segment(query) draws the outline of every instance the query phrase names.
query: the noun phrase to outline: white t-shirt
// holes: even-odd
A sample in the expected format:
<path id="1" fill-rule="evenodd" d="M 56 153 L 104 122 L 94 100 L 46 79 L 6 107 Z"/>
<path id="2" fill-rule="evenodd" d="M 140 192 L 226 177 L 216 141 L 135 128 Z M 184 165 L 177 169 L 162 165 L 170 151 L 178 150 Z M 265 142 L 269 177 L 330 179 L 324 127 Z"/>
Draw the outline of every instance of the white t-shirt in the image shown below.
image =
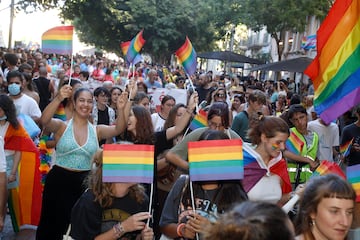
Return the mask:
<path id="1" fill-rule="evenodd" d="M 40 118 L 42 113 L 37 103 L 34 99 L 30 97 L 23 93 L 21 97 L 17 99 L 13 99 L 15 105 L 18 113 L 26 114 L 27 115 L 33 118 L 36 117 L 36 118 Z"/>
<path id="2" fill-rule="evenodd" d="M 319 140 L 319 145 L 318 156 L 319 160 L 325 160 L 334 161 L 333 156 L 333 147 L 338 146 L 339 146 L 339 130 L 338 126 L 334 123 L 330 123 L 327 127 L 321 123 L 319 119 L 317 119 L 312 121 L 308 122 L 307 129 L 318 134 Z"/>
<path id="3" fill-rule="evenodd" d="M 152 122 L 154 129 L 155 132 L 158 132 L 163 130 L 164 129 L 164 125 L 166 120 L 161 117 L 159 113 L 153 113 L 151 116 Z"/>

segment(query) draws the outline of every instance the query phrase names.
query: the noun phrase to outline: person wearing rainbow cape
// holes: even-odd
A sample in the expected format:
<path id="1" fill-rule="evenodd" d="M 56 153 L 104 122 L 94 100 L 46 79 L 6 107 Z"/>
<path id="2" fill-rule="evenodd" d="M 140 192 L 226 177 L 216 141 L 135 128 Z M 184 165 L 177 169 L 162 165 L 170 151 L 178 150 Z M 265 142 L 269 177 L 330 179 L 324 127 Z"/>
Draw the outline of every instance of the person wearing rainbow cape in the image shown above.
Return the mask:
<path id="1" fill-rule="evenodd" d="M 286 143 L 286 149 L 283 153 L 286 158 L 296 162 L 288 162 L 288 167 L 291 177 L 292 183 L 295 183 L 295 187 L 301 182 L 308 180 L 311 175 L 311 171 L 315 169 L 319 166 L 318 154 L 319 138 L 317 133 L 307 130 L 308 116 L 306 110 L 301 104 L 295 104 L 290 107 L 288 114 L 289 120 L 293 123 L 294 127 L 290 128 L 290 135 Z M 296 171 L 296 175 L 292 173 Z M 306 174 L 307 171 L 310 174 Z"/>

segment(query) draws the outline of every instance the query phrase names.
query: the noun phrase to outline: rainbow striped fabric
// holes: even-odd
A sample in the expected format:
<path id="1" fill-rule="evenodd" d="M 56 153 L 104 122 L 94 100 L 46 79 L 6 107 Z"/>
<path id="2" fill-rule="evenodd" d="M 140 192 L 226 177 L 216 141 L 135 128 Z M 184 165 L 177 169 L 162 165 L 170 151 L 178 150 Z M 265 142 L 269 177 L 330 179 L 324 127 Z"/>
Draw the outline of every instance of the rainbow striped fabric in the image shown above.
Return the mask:
<path id="1" fill-rule="evenodd" d="M 131 43 L 131 41 L 126 41 L 128 42 L 122 42 L 120 45 L 123 55 L 126 57 L 128 50 L 129 47 Z M 141 55 L 139 54 L 137 54 L 133 62 L 133 64 L 137 64 L 137 63 L 142 61 L 143 59 Z"/>
<path id="2" fill-rule="evenodd" d="M 141 49 L 145 43 L 146 42 L 143 37 L 143 30 L 141 30 L 131 41 L 127 49 L 126 58 L 126 59 L 128 62 L 129 63 L 134 63 L 134 61 L 136 57 L 139 53 Z"/>
<path id="3" fill-rule="evenodd" d="M 194 130 L 198 128 L 205 127 L 207 126 L 207 113 L 202 109 L 200 109 L 198 115 L 197 113 L 191 122 L 189 128 L 192 130 Z"/>
<path id="4" fill-rule="evenodd" d="M 335 162 L 331 162 L 327 160 L 321 160 L 321 162 L 320 164 L 313 173 L 312 176 L 320 176 L 328 174 L 336 174 L 340 176 L 345 179 L 346 179 L 346 177 L 344 173 L 339 166 Z"/>
<path id="5" fill-rule="evenodd" d="M 360 202 L 360 164 L 356 164 L 358 165 L 348 166 L 346 170 L 347 180 L 351 183 L 353 188 L 356 192 L 356 202 Z"/>
<path id="6" fill-rule="evenodd" d="M 197 55 L 188 37 L 187 36 L 185 42 L 175 53 L 177 57 L 183 66 L 185 70 L 188 75 L 191 75 L 195 73 L 197 68 Z"/>
<path id="7" fill-rule="evenodd" d="M 189 173 L 191 181 L 203 181 L 220 180 L 243 179 L 244 173 L 242 141 L 238 139 L 227 140 L 209 140 L 194 142 L 189 142 L 188 145 Z"/>
<path id="8" fill-rule="evenodd" d="M 352 143 L 354 139 L 353 137 L 352 139 L 347 142 L 343 143 L 345 144 L 340 145 L 340 153 L 345 157 L 346 157 L 350 154 L 351 146 L 352 148 Z"/>
<path id="9" fill-rule="evenodd" d="M 314 102 L 315 110 L 327 124 L 338 117 L 360 102 L 360 40 L 360 0 L 336 0 L 329 12 L 328 15 L 321 25 L 317 33 L 317 56 L 304 72 L 312 79 L 315 91 Z"/>
<path id="10" fill-rule="evenodd" d="M 134 145 L 123 144 L 105 144 L 103 148 L 103 182 L 119 182 L 152 183 L 154 174 L 154 146 L 152 145 L 132 144 Z"/>
<path id="11" fill-rule="evenodd" d="M 294 132 L 290 131 L 290 135 L 286 142 L 286 149 L 287 149 L 292 152 L 296 154 L 300 155 L 304 146 L 304 144 Z"/>
<path id="12" fill-rule="evenodd" d="M 67 54 L 71 55 L 73 50 L 73 44 L 72 46 L 73 38 L 73 33 L 74 27 L 72 26 L 58 26 L 60 27 L 55 27 L 50 29 L 43 33 L 42 38 L 42 52 L 47 53 L 63 54 Z"/>

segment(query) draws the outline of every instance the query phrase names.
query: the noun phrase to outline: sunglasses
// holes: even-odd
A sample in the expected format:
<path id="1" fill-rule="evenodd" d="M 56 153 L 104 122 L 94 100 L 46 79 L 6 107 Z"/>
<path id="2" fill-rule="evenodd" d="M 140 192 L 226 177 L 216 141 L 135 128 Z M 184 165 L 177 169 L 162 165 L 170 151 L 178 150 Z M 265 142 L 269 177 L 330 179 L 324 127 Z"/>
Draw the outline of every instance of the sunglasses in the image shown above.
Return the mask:
<path id="1" fill-rule="evenodd" d="M 218 94 L 220 93 L 214 95 L 217 97 L 218 97 L 222 98 L 225 97 L 225 94 Z"/>

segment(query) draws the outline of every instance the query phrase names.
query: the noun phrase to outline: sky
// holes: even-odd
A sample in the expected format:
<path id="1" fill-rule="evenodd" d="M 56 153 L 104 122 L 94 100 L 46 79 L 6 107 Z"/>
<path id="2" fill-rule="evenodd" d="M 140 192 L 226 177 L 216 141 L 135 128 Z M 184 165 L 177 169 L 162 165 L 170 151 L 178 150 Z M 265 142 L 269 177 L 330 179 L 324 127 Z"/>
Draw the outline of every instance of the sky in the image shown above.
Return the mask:
<path id="1" fill-rule="evenodd" d="M 41 35 L 47 30 L 53 27 L 61 26 L 61 20 L 58 16 L 59 14 L 59 10 L 50 10 L 45 12 L 39 12 L 28 14 L 23 12 L 15 13 L 15 17 L 13 21 L 12 47 L 14 45 L 14 41 L 22 41 L 27 45 L 31 42 L 36 42 L 41 44 Z M 8 46 L 9 35 L 10 15 L 10 6 L 11 0 L 0 0 L 0 46 Z M 78 52 L 89 47 L 79 42 L 79 41 L 75 34 L 73 45 L 74 52 Z"/>

